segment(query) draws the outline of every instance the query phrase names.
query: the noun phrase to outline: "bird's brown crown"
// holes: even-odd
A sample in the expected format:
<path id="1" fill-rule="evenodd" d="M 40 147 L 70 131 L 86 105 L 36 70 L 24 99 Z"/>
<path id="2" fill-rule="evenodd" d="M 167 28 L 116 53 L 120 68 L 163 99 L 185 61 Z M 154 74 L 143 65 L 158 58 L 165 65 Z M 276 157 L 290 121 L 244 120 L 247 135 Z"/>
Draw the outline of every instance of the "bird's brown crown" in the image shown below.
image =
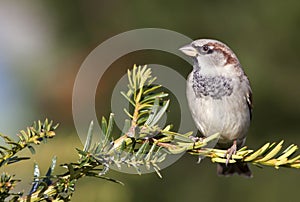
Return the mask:
<path id="1" fill-rule="evenodd" d="M 239 63 L 237 58 L 231 49 L 223 44 L 216 42 L 208 42 L 206 45 L 209 47 L 213 47 L 211 48 L 215 51 L 221 52 L 224 56 L 224 57 L 226 60 L 226 61 L 225 65 L 231 64 L 235 65 L 235 64 Z"/>

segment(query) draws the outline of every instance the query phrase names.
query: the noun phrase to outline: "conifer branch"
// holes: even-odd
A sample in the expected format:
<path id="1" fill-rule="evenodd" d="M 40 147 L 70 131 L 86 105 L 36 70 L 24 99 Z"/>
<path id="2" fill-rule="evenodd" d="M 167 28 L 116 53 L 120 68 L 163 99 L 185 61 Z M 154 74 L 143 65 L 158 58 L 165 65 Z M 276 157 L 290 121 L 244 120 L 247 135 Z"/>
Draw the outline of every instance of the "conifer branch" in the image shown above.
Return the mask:
<path id="1" fill-rule="evenodd" d="M 298 146 L 293 144 L 289 145 L 286 149 L 282 149 L 284 140 L 283 140 L 278 143 L 267 143 L 260 148 L 255 151 L 247 148 L 246 146 L 238 150 L 236 154 L 232 155 L 231 159 L 228 163 L 235 163 L 239 161 L 241 162 L 250 163 L 257 166 L 269 166 L 278 169 L 281 167 L 295 168 L 298 169 L 300 168 L 300 154 L 295 155 L 296 151 L 298 150 Z M 226 163 L 226 150 L 215 149 L 211 148 L 203 148 L 201 149 L 194 149 L 189 151 L 189 153 L 194 155 L 198 155 L 211 158 L 211 162 L 222 163 Z"/>
<path id="2" fill-rule="evenodd" d="M 112 166 L 115 166 L 122 171 L 123 166 L 135 168 L 137 174 L 142 174 L 141 168 L 152 169 L 156 172 L 159 177 L 162 177 L 159 165 L 167 159 L 171 154 L 181 154 L 186 152 L 192 155 L 210 158 L 213 163 L 226 163 L 227 157 L 227 150 L 211 148 L 207 148 L 210 142 L 219 138 L 219 134 L 215 134 L 207 138 L 194 138 L 192 132 L 188 132 L 181 134 L 172 130 L 172 125 L 161 126 L 159 121 L 167 111 L 170 102 L 167 98 L 168 94 L 161 91 L 161 86 L 153 83 L 157 77 L 153 77 L 150 68 L 135 65 L 132 70 L 128 70 L 128 92 L 120 92 L 124 97 L 133 107 L 132 111 L 124 110 L 128 117 L 124 122 L 124 129 L 117 139 L 113 140 L 114 117 L 114 114 L 110 114 L 108 120 L 103 117 L 101 121 L 101 137 L 99 142 L 93 143 L 93 122 L 91 122 L 83 149 L 76 148 L 79 157 L 76 162 L 66 163 L 60 165 L 67 170 L 60 174 L 55 174 L 54 169 L 56 166 L 56 157 L 53 158 L 45 175 L 41 175 L 38 164 L 34 164 L 33 180 L 30 192 L 26 196 L 22 193 L 13 193 L 12 190 L 20 180 L 7 173 L 2 174 L 0 180 L 0 200 L 3 201 L 8 198 L 12 201 L 70 201 L 71 197 L 75 190 L 75 186 L 78 180 L 86 176 L 99 178 L 120 184 L 124 183 L 107 176 Z M 244 162 L 259 166 L 271 166 L 277 169 L 281 167 L 293 168 L 300 169 L 300 154 L 295 154 L 299 146 L 292 144 L 283 150 L 283 141 L 277 143 L 267 143 L 257 150 L 249 149 L 245 146 L 232 155 L 228 163 Z M 35 153 L 34 146 L 55 136 L 55 130 L 58 125 L 53 125 L 53 122 L 46 119 L 43 123 L 39 121 L 34 123 L 32 127 L 29 127 L 25 130 L 20 131 L 19 138 L 16 142 L 7 136 L 0 134 L 0 136 L 5 142 L 5 146 L 0 146 L 0 167 L 27 159 L 30 157 L 19 157 L 15 154 L 27 147 L 33 154 Z"/>
<path id="3" fill-rule="evenodd" d="M 28 148 L 33 155 L 36 151 L 32 145 L 39 145 L 42 141 L 44 142 L 48 141 L 46 140 L 55 136 L 55 132 L 54 131 L 58 126 L 58 124 L 54 126 L 52 121 L 49 122 L 47 119 L 42 123 L 41 121 L 35 122 L 34 122 L 33 126 L 27 128 L 27 130 L 21 130 L 19 134 L 17 135 L 19 139 L 18 141 L 15 141 L 6 135 L 0 134 L 0 136 L 4 141 L 6 143 L 7 147 L 4 146 L 0 146 L 0 156 L 1 154 L 0 163 L 0 167 L 23 160 L 29 159 L 29 157 L 19 157 L 14 155 L 26 148 Z"/>

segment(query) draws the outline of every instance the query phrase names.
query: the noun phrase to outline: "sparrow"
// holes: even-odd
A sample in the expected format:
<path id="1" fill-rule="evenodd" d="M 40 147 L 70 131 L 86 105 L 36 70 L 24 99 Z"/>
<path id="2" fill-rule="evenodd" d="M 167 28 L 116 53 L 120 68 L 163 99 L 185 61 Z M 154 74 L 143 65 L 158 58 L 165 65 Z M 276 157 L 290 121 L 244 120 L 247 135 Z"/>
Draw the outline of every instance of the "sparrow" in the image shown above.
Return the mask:
<path id="1" fill-rule="evenodd" d="M 226 164 L 218 164 L 217 173 L 220 175 L 230 176 L 236 173 L 243 176 L 252 177 L 252 173 L 246 163 L 239 162 L 232 164 L 228 164 L 231 157 L 240 148 L 245 144 L 246 137 L 252 116 L 252 90 L 248 79 L 237 57 L 231 49 L 226 45 L 219 41 L 211 39 L 199 39 L 178 49 L 186 55 L 192 58 L 193 62 L 193 69 L 187 79 L 186 93 L 189 107 L 194 121 L 199 131 L 204 137 L 208 137 L 219 132 L 219 138 L 216 147 L 222 149 L 227 149 L 227 159 Z"/>

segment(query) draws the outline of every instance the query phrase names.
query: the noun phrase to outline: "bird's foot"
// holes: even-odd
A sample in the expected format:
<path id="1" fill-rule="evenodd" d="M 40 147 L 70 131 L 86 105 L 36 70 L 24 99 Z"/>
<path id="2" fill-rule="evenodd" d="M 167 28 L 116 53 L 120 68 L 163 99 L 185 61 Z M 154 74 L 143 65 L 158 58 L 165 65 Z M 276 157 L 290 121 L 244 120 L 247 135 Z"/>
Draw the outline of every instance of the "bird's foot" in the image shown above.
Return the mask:
<path id="1" fill-rule="evenodd" d="M 196 142 L 201 141 L 205 140 L 203 139 L 205 138 L 201 137 L 189 136 L 190 139 L 194 142 L 194 146 L 192 147 L 194 147 Z M 202 157 L 199 155 L 197 163 L 198 165 L 200 163 L 203 157 Z"/>
<path id="2" fill-rule="evenodd" d="M 226 163 L 225 161 L 226 166 L 227 166 L 229 162 L 232 157 L 232 155 L 236 154 L 237 150 L 237 143 L 235 139 L 233 143 L 233 144 L 227 151 L 225 155 L 226 159 Z"/>
<path id="3" fill-rule="evenodd" d="M 194 142 L 203 141 L 204 138 L 202 137 L 189 136 L 190 139 Z"/>

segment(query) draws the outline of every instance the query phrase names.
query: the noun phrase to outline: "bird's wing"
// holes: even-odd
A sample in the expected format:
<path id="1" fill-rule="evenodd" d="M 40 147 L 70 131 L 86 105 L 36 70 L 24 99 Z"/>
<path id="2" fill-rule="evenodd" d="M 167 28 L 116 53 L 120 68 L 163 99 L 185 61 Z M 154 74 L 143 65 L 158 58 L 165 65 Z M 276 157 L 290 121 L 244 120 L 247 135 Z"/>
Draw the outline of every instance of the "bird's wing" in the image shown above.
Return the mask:
<path id="1" fill-rule="evenodd" d="M 252 113 L 253 105 L 252 96 L 252 92 L 250 88 L 249 89 L 249 90 L 247 94 L 246 95 L 246 99 L 250 114 L 250 121 L 252 118 Z"/>

